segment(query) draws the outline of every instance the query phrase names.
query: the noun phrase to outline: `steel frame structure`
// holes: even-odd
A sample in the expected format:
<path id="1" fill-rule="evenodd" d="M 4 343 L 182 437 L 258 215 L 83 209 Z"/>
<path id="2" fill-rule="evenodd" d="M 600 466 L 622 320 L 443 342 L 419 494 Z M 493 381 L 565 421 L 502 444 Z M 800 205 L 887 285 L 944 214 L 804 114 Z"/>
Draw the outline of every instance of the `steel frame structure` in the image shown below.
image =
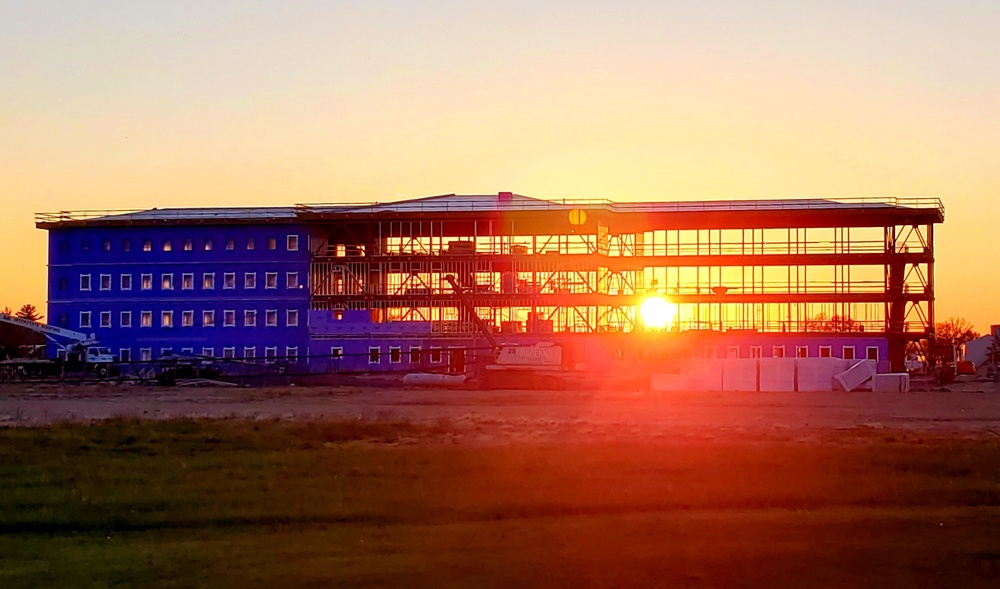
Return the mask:
<path id="1" fill-rule="evenodd" d="M 445 277 L 454 274 L 482 319 L 501 332 L 624 332 L 641 330 L 636 310 L 642 299 L 655 293 L 665 297 L 675 308 L 674 330 L 788 332 L 861 331 L 886 335 L 894 370 L 902 367 L 908 347 L 934 338 L 934 225 L 945 220 L 940 199 L 816 199 L 785 201 L 735 201 L 688 203 L 612 203 L 608 201 L 543 201 L 502 193 L 491 198 L 449 195 L 380 205 L 298 205 L 295 216 L 311 228 L 310 298 L 313 309 L 369 309 L 376 321 L 428 320 L 437 333 L 472 333 L 476 326 L 463 312 Z"/>

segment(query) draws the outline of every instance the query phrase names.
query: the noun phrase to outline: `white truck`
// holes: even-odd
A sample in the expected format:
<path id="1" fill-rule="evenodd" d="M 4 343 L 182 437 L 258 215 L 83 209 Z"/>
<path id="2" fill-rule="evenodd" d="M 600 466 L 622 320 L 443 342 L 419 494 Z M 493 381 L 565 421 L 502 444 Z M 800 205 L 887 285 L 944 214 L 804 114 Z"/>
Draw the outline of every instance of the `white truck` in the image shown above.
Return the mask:
<path id="1" fill-rule="evenodd" d="M 49 325 L 0 312 L 0 322 L 23 327 L 41 335 L 57 346 L 57 354 L 55 358 L 44 357 L 8 358 L 0 361 L 0 377 L 4 380 L 22 380 L 51 377 L 64 378 L 67 374 L 74 373 L 85 375 L 93 375 L 100 379 L 119 374 L 118 360 L 109 348 L 100 346 L 94 336 L 59 327 Z"/>

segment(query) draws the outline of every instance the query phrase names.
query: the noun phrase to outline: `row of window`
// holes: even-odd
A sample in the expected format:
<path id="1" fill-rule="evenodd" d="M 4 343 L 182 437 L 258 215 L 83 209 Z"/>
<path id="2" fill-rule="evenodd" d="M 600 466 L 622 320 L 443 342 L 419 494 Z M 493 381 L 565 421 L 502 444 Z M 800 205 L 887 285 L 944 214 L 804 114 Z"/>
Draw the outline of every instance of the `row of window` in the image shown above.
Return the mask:
<path id="1" fill-rule="evenodd" d="M 841 358 L 851 360 L 856 359 L 856 349 L 854 345 L 843 345 Z M 879 348 L 875 346 L 867 346 L 866 351 L 866 359 L 878 361 L 879 357 Z M 780 358 L 786 357 L 786 347 L 782 345 L 773 345 L 771 357 Z M 804 358 L 809 357 L 809 347 L 804 345 L 795 346 L 795 357 Z M 833 349 L 831 345 L 819 345 L 819 357 L 833 357 Z M 740 346 L 728 346 L 726 358 L 741 358 Z M 762 358 L 762 346 L 749 346 L 750 358 Z M 718 349 L 714 346 L 705 346 L 705 358 L 715 358 Z"/>
<path id="2" fill-rule="evenodd" d="M 96 327 L 105 328 L 112 328 L 113 311 L 97 311 L 97 321 L 94 325 L 94 313 L 90 311 L 81 311 L 79 317 L 79 327 L 83 329 Z M 184 310 L 179 312 L 180 320 L 180 327 L 195 327 L 196 314 L 194 310 Z M 279 315 L 278 309 L 266 309 L 263 314 L 263 325 L 267 327 L 277 327 Z M 243 327 L 258 327 L 258 311 L 254 309 L 243 310 Z M 159 326 L 165 328 L 175 327 L 175 312 L 171 310 L 160 311 Z M 237 311 L 225 309 L 222 313 L 222 327 L 237 327 Z M 214 327 L 216 323 L 216 310 L 202 310 L 200 327 Z M 285 327 L 295 327 L 299 325 L 299 309 L 286 309 L 285 314 Z M 139 311 L 139 327 L 148 328 L 154 325 L 154 311 Z M 118 327 L 123 328 L 134 327 L 132 311 L 120 311 Z"/>
<path id="3" fill-rule="evenodd" d="M 292 362 L 298 361 L 298 346 L 286 346 L 284 358 Z M 264 350 L 264 360 L 278 360 L 278 346 L 266 346 Z M 245 346 L 241 359 L 252 360 L 257 358 L 257 346 Z M 153 348 L 140 348 L 138 361 L 149 361 L 153 359 Z M 131 348 L 119 348 L 119 361 L 124 362 L 132 362 Z M 221 357 L 227 359 L 236 359 L 236 347 L 223 347 Z M 202 347 L 201 356 L 215 357 L 215 347 Z M 160 357 L 172 356 L 174 352 L 172 347 L 160 348 Z M 180 349 L 180 354 L 194 354 L 194 348 L 186 347 Z"/>
<path id="4" fill-rule="evenodd" d="M 419 347 L 410 347 L 408 351 L 408 359 L 411 364 L 420 364 L 425 351 L 429 353 L 429 361 L 432 363 L 440 363 L 442 359 L 442 348 L 432 348 L 425 350 Z M 388 355 L 389 363 L 394 364 L 404 362 L 404 354 L 401 346 L 390 346 Z M 368 359 L 369 364 L 381 364 L 382 350 L 380 346 L 369 346 Z M 343 347 L 331 347 L 330 357 L 334 360 L 341 360 L 344 356 Z M 464 354 L 464 349 L 459 348 L 449 350 L 451 353 Z"/>
<path id="5" fill-rule="evenodd" d="M 390 346 L 387 355 L 389 363 L 395 364 L 402 363 L 407 359 L 412 364 L 420 364 L 426 352 L 430 363 L 440 363 L 445 352 L 456 353 L 464 356 L 464 349 L 459 348 L 446 350 L 439 348 L 424 349 L 419 347 L 410 347 L 407 354 L 403 353 L 402 346 Z M 368 364 L 380 364 L 382 357 L 382 349 L 378 346 L 370 346 L 368 354 Z M 298 346 L 286 346 L 284 352 L 284 358 L 290 361 L 298 361 Z M 257 358 L 257 346 L 244 346 L 241 359 L 252 360 Z M 278 346 L 273 346 L 264 347 L 264 360 L 277 360 Z M 332 360 L 338 361 L 344 358 L 343 347 L 331 347 L 330 356 Z M 140 348 L 139 361 L 152 361 L 152 348 Z M 123 363 L 132 361 L 130 348 L 120 348 L 119 353 L 119 358 Z M 223 347 L 221 357 L 227 359 L 236 358 L 236 347 Z M 215 357 L 215 347 L 202 347 L 200 352 L 202 356 Z M 164 347 L 160 349 L 160 357 L 174 354 L 173 348 Z M 179 349 L 181 354 L 194 354 L 195 350 L 192 346 Z"/>
<path id="6" fill-rule="evenodd" d="M 286 251 L 299 251 L 299 235 L 286 235 Z M 199 248 L 205 251 L 213 251 L 215 247 L 215 240 L 210 236 L 200 241 Z M 167 238 L 155 244 L 165 252 L 174 251 L 174 239 Z M 193 251 L 195 247 L 195 242 L 191 237 L 178 241 L 179 247 L 184 251 Z M 151 252 L 154 248 L 154 243 L 152 239 L 142 239 L 141 244 L 142 251 Z M 230 251 L 235 250 L 237 245 L 235 237 L 225 238 L 224 249 Z M 132 241 L 129 237 L 121 240 L 121 251 L 126 252 L 132 251 Z M 255 237 L 248 237 L 243 244 L 246 250 L 256 250 L 256 244 Z M 266 242 L 266 248 L 273 251 L 277 249 L 278 240 L 274 237 L 267 237 Z M 112 252 L 112 240 L 104 239 L 101 244 L 102 252 Z M 68 240 L 62 240 L 59 245 L 60 253 L 64 254 L 69 252 L 70 245 Z M 91 249 L 91 241 L 85 237 L 81 242 L 81 250 L 88 253 Z"/>
<path id="7" fill-rule="evenodd" d="M 201 274 L 201 290 L 208 290 L 216 289 L 216 272 L 206 272 Z M 180 273 L 180 290 L 195 290 L 195 273 Z M 237 289 L 237 272 L 223 272 L 222 277 L 222 289 Z M 264 289 L 277 289 L 279 284 L 279 272 L 264 272 Z M 175 286 L 174 273 L 162 273 L 159 282 L 161 290 L 174 290 Z M 243 289 L 256 289 L 258 284 L 256 272 L 244 272 L 243 277 Z M 285 288 L 300 288 L 299 272 L 285 272 Z M 111 291 L 113 286 L 113 279 L 112 274 L 100 274 L 98 285 L 100 291 Z M 142 273 L 140 277 L 140 290 L 153 290 L 154 277 L 153 273 Z M 133 287 L 133 274 L 121 274 L 119 278 L 119 290 L 124 291 L 130 291 Z M 80 274 L 79 291 L 91 291 L 93 286 L 91 274 Z M 59 278 L 59 290 L 67 290 L 68 285 L 67 278 Z"/>

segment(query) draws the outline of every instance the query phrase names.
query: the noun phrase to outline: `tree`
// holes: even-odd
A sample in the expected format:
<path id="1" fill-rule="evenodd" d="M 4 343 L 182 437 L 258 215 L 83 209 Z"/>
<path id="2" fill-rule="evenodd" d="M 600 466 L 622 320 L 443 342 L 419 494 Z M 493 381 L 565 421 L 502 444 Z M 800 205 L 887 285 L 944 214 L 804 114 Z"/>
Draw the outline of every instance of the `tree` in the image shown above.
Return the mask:
<path id="1" fill-rule="evenodd" d="M 8 315 L 12 315 L 12 311 L 9 306 L 5 306 L 4 308 L 0 313 Z"/>
<path id="2" fill-rule="evenodd" d="M 974 330 L 972 324 L 963 318 L 950 317 L 943 322 L 939 322 L 935 324 L 935 330 L 937 342 L 955 346 L 959 346 L 980 336 L 980 334 Z"/>
<path id="3" fill-rule="evenodd" d="M 19 309 L 15 315 L 17 317 L 27 319 L 33 321 L 40 321 L 45 317 L 40 314 L 34 305 L 26 304 Z"/>
<path id="4" fill-rule="evenodd" d="M 863 331 L 863 325 L 849 317 L 835 314 L 828 318 L 823 311 L 806 322 L 805 327 L 806 331 L 831 332 L 852 332 Z"/>

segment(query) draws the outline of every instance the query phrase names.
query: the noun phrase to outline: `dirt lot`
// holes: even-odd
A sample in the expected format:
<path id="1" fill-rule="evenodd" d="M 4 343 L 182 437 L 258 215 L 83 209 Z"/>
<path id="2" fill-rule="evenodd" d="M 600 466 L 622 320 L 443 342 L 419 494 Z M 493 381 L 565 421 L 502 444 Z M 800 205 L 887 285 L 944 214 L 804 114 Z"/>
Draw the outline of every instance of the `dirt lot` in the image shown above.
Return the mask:
<path id="1" fill-rule="evenodd" d="M 1000 437 L 1000 393 L 979 391 L 925 392 L 901 394 L 848 393 L 672 393 L 589 391 L 483 391 L 346 387 L 218 388 L 166 388 L 120 385 L 74 385 L 38 384 L 0 386 L 0 426 L 35 426 L 64 421 L 81 421 L 121 417 L 164 419 L 198 417 L 309 421 L 354 418 L 431 423 L 447 422 L 450 428 L 477 435 L 484 441 L 513 437 L 613 435 L 626 438 L 671 435 L 775 434 L 808 438 L 811 432 L 857 429 L 896 430 L 976 437 Z"/>

